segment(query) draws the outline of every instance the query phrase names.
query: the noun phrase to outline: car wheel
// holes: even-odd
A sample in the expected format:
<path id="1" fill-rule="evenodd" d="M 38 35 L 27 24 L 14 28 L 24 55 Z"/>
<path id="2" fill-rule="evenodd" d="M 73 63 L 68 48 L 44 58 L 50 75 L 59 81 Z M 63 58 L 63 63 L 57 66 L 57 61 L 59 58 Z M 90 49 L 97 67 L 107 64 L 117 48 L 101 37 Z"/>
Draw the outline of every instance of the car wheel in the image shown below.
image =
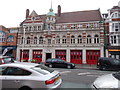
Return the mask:
<path id="1" fill-rule="evenodd" d="M 32 89 L 26 86 L 22 87 L 18 90 L 32 90 Z"/>
<path id="2" fill-rule="evenodd" d="M 71 69 L 71 66 L 69 65 L 66 66 L 68 67 L 66 68 Z"/>
<path id="3" fill-rule="evenodd" d="M 49 67 L 52 68 L 53 67 L 52 64 L 49 64 Z"/>
<path id="4" fill-rule="evenodd" d="M 100 70 L 106 70 L 106 66 L 102 66 L 101 65 Z"/>

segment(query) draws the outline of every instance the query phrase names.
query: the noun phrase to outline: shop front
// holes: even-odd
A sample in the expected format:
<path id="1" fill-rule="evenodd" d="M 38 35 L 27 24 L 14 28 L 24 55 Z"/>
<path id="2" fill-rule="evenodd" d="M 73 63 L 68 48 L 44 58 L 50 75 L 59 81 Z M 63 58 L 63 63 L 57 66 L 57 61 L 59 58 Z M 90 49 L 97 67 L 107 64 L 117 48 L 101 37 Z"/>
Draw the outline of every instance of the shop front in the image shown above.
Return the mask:
<path id="1" fill-rule="evenodd" d="M 111 49 L 107 50 L 109 51 L 109 57 L 113 58 L 120 59 L 120 49 Z"/>

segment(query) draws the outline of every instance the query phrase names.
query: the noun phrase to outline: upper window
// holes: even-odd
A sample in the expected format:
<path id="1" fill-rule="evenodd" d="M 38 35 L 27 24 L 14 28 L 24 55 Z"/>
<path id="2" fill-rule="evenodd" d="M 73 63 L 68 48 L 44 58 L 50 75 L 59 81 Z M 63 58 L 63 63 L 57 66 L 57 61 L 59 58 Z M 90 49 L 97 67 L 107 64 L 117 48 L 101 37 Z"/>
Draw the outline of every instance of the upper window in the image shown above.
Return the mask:
<path id="1" fill-rule="evenodd" d="M 0 31 L 0 42 L 5 42 L 6 37 L 6 33 L 2 31 Z"/>
<path id="2" fill-rule="evenodd" d="M 40 37 L 39 40 L 39 44 L 43 44 L 43 37 Z"/>
<path id="3" fill-rule="evenodd" d="M 34 37 L 34 44 L 37 44 L 37 37 Z"/>
<path id="4" fill-rule="evenodd" d="M 88 35 L 87 38 L 87 43 L 92 43 L 91 35 Z"/>
<path id="5" fill-rule="evenodd" d="M 7 37 L 7 42 L 13 42 L 14 40 L 14 36 L 11 36 L 11 35 Z"/>
<path id="6" fill-rule="evenodd" d="M 112 26 L 112 31 L 120 31 L 120 23 L 113 23 Z"/>
<path id="7" fill-rule="evenodd" d="M 30 44 L 30 37 L 27 37 L 27 44 Z"/>
<path id="8" fill-rule="evenodd" d="M 48 44 L 51 44 L 51 39 L 48 39 Z"/>
<path id="9" fill-rule="evenodd" d="M 82 43 L 82 36 L 80 34 L 78 37 L 78 44 L 81 43 Z"/>
<path id="10" fill-rule="evenodd" d="M 68 27 L 65 25 L 63 25 L 62 28 L 65 29 Z"/>
<path id="11" fill-rule="evenodd" d="M 75 37 L 73 36 L 71 36 L 71 44 L 74 44 L 75 42 Z"/>
<path id="12" fill-rule="evenodd" d="M 99 37 L 100 36 L 96 35 L 94 37 L 94 43 L 99 43 Z"/>
<path id="13" fill-rule="evenodd" d="M 75 24 L 73 24 L 72 26 L 71 24 L 71 29 L 75 29 Z"/>
<path id="14" fill-rule="evenodd" d="M 41 30 L 42 30 L 42 26 L 38 26 L 38 31 Z"/>
<path id="15" fill-rule="evenodd" d="M 112 44 L 117 44 L 118 38 L 117 40 L 117 35 L 112 35 L 114 36 L 110 36 L 111 45 Z"/>
<path id="16" fill-rule="evenodd" d="M 28 27 L 25 27 L 25 31 L 28 31 Z"/>
<path id="17" fill-rule="evenodd" d="M 120 35 L 118 35 L 118 44 L 120 44 Z"/>
<path id="18" fill-rule="evenodd" d="M 111 17 L 114 18 L 120 18 L 120 13 L 118 12 L 116 12 L 112 14 Z"/>
<path id="19" fill-rule="evenodd" d="M 32 31 L 32 27 L 30 25 L 29 30 L 30 31 Z"/>
<path id="20" fill-rule="evenodd" d="M 90 24 L 86 24 L 86 28 L 90 28 L 91 25 Z"/>
<path id="21" fill-rule="evenodd" d="M 59 44 L 60 44 L 60 37 L 58 35 L 56 38 L 56 43 Z"/>
<path id="22" fill-rule="evenodd" d="M 60 30 L 61 28 L 60 24 L 59 26 L 58 24 L 56 27 L 57 30 Z"/>
<path id="23" fill-rule="evenodd" d="M 78 28 L 82 28 L 82 24 L 78 24 L 77 26 Z"/>
<path id="24" fill-rule="evenodd" d="M 63 36 L 62 41 L 63 44 L 67 43 L 66 42 L 66 36 Z"/>

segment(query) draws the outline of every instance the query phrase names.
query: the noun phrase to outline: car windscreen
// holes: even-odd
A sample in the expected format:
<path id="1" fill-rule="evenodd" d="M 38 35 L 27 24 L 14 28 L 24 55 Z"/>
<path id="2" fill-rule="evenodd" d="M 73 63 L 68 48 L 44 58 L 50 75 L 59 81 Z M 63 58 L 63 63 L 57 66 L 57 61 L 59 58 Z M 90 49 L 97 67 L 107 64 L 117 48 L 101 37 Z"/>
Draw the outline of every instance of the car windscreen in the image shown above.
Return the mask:
<path id="1" fill-rule="evenodd" d="M 34 67 L 32 67 L 32 69 L 44 75 L 48 74 L 53 72 L 54 70 L 45 66 L 41 64 L 39 65 L 38 65 Z"/>
<path id="2" fill-rule="evenodd" d="M 120 80 L 120 72 L 118 72 L 116 73 L 111 74 L 117 79 Z"/>

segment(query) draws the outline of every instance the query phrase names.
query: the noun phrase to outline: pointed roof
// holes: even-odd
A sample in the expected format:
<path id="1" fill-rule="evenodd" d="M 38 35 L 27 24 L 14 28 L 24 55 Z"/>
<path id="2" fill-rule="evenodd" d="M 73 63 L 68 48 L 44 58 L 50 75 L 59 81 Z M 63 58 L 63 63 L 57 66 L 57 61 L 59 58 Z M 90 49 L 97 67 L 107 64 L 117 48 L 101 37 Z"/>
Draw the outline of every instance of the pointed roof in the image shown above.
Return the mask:
<path id="1" fill-rule="evenodd" d="M 31 16 L 38 16 L 38 15 L 35 11 L 34 9 L 30 15 Z"/>
<path id="2" fill-rule="evenodd" d="M 40 16 L 33 10 L 31 14 L 19 25 L 22 25 L 24 23 L 34 23 L 32 22 L 37 23 L 42 23 L 43 22 Z M 34 20 L 33 18 L 34 16 Z"/>

